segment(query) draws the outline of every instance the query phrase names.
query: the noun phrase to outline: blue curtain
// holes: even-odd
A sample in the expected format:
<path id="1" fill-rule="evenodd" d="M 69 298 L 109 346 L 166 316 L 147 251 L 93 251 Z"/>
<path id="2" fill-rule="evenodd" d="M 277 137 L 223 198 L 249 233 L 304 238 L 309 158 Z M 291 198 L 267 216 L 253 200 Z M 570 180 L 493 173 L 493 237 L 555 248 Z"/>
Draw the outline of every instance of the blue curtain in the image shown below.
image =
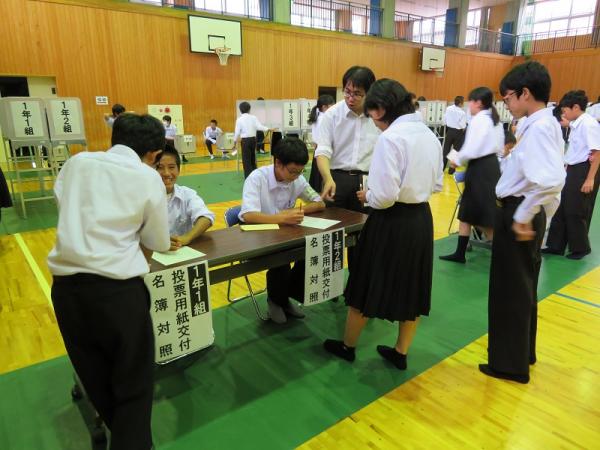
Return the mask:
<path id="1" fill-rule="evenodd" d="M 376 9 L 371 9 L 370 20 L 370 28 L 369 35 L 380 36 L 381 34 L 381 24 L 382 16 L 380 8 L 379 10 L 381 4 L 381 0 L 370 0 L 370 6 Z"/>
<path id="2" fill-rule="evenodd" d="M 502 32 L 507 34 L 501 35 L 500 48 L 500 53 L 507 55 L 513 55 L 515 50 L 515 36 L 511 33 L 513 33 L 513 29 L 514 23 L 512 22 L 505 22 L 502 27 Z"/>
<path id="3" fill-rule="evenodd" d="M 447 9 L 446 14 L 445 34 L 444 41 L 444 46 L 453 47 L 458 47 L 459 27 L 457 17 L 458 19 L 458 8 L 450 8 L 452 9 Z"/>

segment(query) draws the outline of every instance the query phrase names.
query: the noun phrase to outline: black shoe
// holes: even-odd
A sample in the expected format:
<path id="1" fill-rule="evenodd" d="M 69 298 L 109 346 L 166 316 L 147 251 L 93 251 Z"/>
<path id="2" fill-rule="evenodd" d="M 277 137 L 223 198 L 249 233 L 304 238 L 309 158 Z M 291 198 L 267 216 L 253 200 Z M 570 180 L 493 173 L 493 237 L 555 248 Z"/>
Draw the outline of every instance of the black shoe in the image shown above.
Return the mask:
<path id="1" fill-rule="evenodd" d="M 561 255 L 561 257 L 564 253 L 564 252 L 554 249 L 550 247 L 547 247 L 541 250 L 542 255 L 543 254 L 548 254 Z"/>
<path id="2" fill-rule="evenodd" d="M 399 353 L 396 349 L 388 346 L 383 345 L 379 345 L 376 347 L 378 352 L 382 357 L 390 362 L 400 370 L 406 370 L 407 366 L 407 355 Z"/>
<path id="3" fill-rule="evenodd" d="M 333 354 L 338 357 L 347 361 L 352 362 L 355 360 L 355 347 L 348 347 L 340 340 L 336 340 L 328 339 L 324 341 L 323 346 L 326 351 Z"/>
<path id="4" fill-rule="evenodd" d="M 529 375 L 523 375 L 513 374 L 502 372 L 497 371 L 492 368 L 489 364 L 479 364 L 479 370 L 486 375 L 491 377 L 513 381 L 524 384 L 528 383 L 530 379 Z"/>
<path id="5" fill-rule="evenodd" d="M 182 154 L 182 159 L 183 163 L 187 163 L 188 162 L 187 158 L 183 155 Z"/>
<path id="6" fill-rule="evenodd" d="M 529 364 L 532 365 L 534 365 L 535 364 L 537 360 L 535 356 L 530 356 L 529 360 Z"/>
<path id="7" fill-rule="evenodd" d="M 449 261 L 465 264 L 466 260 L 464 256 L 456 255 L 458 254 L 454 253 L 449 255 L 439 256 L 439 259 Z"/>
<path id="8" fill-rule="evenodd" d="M 580 252 L 573 252 L 565 256 L 569 259 L 575 260 L 579 260 L 583 258 L 587 255 L 591 253 L 591 250 L 586 250 L 588 251 Z"/>

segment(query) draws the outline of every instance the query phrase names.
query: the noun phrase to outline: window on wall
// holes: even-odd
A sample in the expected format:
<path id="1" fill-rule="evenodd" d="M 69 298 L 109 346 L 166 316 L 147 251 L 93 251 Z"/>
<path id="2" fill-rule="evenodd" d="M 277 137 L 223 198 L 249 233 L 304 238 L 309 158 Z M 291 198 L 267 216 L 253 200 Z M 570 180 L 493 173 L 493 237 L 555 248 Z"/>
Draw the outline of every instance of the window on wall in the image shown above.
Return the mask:
<path id="1" fill-rule="evenodd" d="M 414 22 L 413 25 L 412 41 L 417 42 L 431 44 L 440 46 L 444 46 L 445 28 L 445 14 L 430 18 L 423 18 Z"/>
<path id="2" fill-rule="evenodd" d="M 536 38 L 543 39 L 546 37 L 554 37 L 590 34 L 594 23 L 594 14 L 596 6 L 598 0 L 530 0 L 523 13 L 523 24 L 521 28 L 520 33 L 524 34 L 528 33 L 539 34 Z"/>
<path id="3" fill-rule="evenodd" d="M 482 9 L 469 10 L 467 16 L 467 27 L 465 39 L 465 45 L 468 46 L 477 45 L 479 42 L 479 30 L 482 19 Z M 489 9 L 485 12 L 489 14 Z"/>

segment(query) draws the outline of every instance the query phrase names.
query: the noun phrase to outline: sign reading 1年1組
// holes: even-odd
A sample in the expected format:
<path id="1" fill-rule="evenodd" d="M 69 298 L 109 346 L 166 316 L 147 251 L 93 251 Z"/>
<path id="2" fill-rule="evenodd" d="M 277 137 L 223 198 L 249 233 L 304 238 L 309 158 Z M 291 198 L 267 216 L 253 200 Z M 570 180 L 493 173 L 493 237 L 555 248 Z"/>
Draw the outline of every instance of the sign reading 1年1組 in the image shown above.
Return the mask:
<path id="1" fill-rule="evenodd" d="M 304 304 L 308 306 L 324 302 L 337 297 L 343 294 L 344 286 L 343 256 L 344 252 L 344 230 L 340 229 L 322 233 L 306 236 L 305 265 L 305 291 Z"/>
<path id="2" fill-rule="evenodd" d="M 174 267 L 146 275 L 144 281 L 150 293 L 151 303 L 151 311 L 155 340 L 155 359 L 157 363 L 164 363 L 207 347 L 214 343 L 214 334 L 212 324 L 212 313 L 210 309 L 208 266 L 206 261 L 185 266 Z"/>

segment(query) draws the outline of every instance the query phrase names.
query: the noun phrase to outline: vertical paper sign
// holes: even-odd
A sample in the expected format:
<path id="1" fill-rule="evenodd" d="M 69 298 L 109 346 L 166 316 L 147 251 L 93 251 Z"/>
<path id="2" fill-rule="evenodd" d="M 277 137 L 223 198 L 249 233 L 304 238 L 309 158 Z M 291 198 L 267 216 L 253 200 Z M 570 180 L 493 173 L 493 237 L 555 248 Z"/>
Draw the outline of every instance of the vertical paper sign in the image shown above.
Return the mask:
<path id="1" fill-rule="evenodd" d="M 437 122 L 438 124 L 442 124 L 444 123 L 444 119 L 445 109 L 446 102 L 436 102 L 437 106 Z"/>
<path id="2" fill-rule="evenodd" d="M 433 124 L 435 121 L 436 115 L 435 102 L 429 101 L 431 102 L 427 102 L 427 111 L 426 120 L 428 124 Z"/>
<path id="3" fill-rule="evenodd" d="M 50 111 L 51 117 L 50 119 L 53 123 L 53 129 L 57 135 L 79 135 L 81 131 L 80 122 L 81 124 L 81 119 L 79 105 L 76 100 L 62 99 L 58 100 L 50 100 Z"/>
<path id="4" fill-rule="evenodd" d="M 202 263 L 196 263 L 186 266 L 175 267 L 146 275 L 144 281 L 150 293 L 151 303 L 151 314 L 155 339 L 155 359 L 157 363 L 164 363 L 209 346 L 214 342 L 214 335 L 212 325 L 212 313 L 210 309 L 208 267 L 206 261 Z"/>
<path id="5" fill-rule="evenodd" d="M 310 129 L 311 125 L 308 122 L 309 117 L 311 113 L 312 109 L 316 104 L 316 100 L 303 100 L 301 101 L 302 109 L 302 125 L 301 125 L 303 129 Z"/>
<path id="6" fill-rule="evenodd" d="M 300 129 L 299 111 L 297 102 L 283 102 L 283 105 L 284 129 Z"/>
<path id="7" fill-rule="evenodd" d="M 44 138 L 46 137 L 43 125 L 43 116 L 44 112 L 41 108 L 39 102 L 33 101 L 11 101 L 10 106 L 11 116 L 14 127 L 15 135 L 16 138 Z"/>
<path id="8" fill-rule="evenodd" d="M 344 230 L 340 229 L 322 233 L 306 236 L 305 265 L 305 305 L 309 306 L 327 301 L 343 294 L 344 286 L 343 256 L 344 250 Z"/>

